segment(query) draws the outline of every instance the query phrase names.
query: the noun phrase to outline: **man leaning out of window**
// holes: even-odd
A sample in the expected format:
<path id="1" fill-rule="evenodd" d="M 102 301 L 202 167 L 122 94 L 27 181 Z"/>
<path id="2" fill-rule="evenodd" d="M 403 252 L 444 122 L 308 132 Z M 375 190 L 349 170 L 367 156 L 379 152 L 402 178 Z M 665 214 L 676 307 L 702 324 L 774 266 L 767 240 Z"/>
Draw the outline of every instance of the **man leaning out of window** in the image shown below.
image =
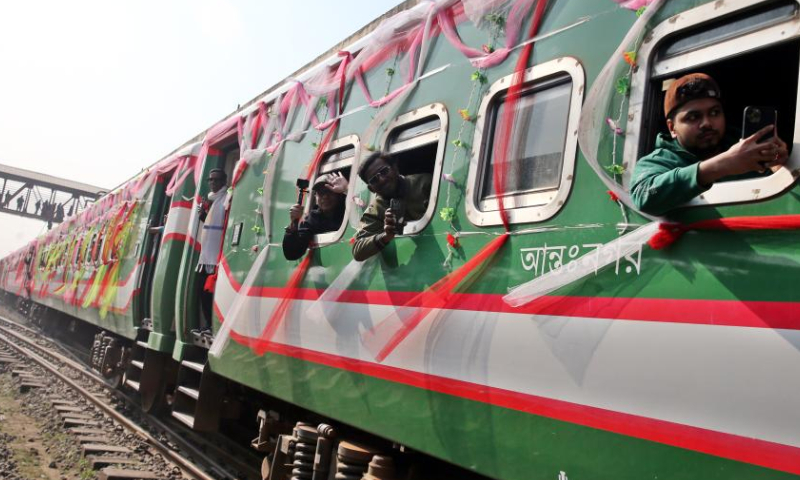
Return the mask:
<path id="1" fill-rule="evenodd" d="M 631 196 L 636 207 L 642 211 L 654 215 L 662 215 L 694 198 L 710 188 L 715 182 L 742 179 L 769 174 L 771 169 L 776 169 L 785 164 L 788 158 L 787 145 L 775 135 L 771 135 L 774 131 L 774 125 L 767 126 L 749 137 L 739 140 L 726 135 L 726 123 L 718 84 L 710 76 L 700 73 L 692 73 L 675 80 L 670 86 L 665 96 L 664 111 L 669 134 L 660 133 L 656 140 L 655 150 L 636 163 L 631 184 Z"/>

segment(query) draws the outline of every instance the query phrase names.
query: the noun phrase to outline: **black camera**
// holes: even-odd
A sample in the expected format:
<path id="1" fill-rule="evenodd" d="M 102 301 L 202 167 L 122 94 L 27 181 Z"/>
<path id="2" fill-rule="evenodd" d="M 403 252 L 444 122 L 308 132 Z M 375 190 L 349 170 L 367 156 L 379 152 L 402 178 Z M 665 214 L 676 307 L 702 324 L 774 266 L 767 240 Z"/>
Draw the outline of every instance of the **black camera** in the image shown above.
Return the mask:
<path id="1" fill-rule="evenodd" d="M 405 205 L 403 201 L 397 198 L 393 198 L 390 200 L 390 204 L 389 208 L 391 209 L 396 221 L 395 231 L 396 229 L 396 235 L 403 235 L 405 223 Z"/>

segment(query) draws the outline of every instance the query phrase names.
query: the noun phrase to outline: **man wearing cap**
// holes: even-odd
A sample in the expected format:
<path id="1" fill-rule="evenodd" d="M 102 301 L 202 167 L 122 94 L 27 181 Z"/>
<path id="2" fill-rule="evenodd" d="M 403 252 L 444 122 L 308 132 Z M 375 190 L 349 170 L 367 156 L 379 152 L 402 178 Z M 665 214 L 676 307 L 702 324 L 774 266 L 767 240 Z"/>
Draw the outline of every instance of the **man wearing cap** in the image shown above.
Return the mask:
<path id="1" fill-rule="evenodd" d="M 758 142 L 774 131 L 774 125 L 765 127 L 747 138 L 739 140 L 725 136 L 726 126 L 719 86 L 710 76 L 700 73 L 693 73 L 679 78 L 670 85 L 664 100 L 664 111 L 669 134 L 660 133 L 656 140 L 655 150 L 637 162 L 633 174 L 631 186 L 631 197 L 637 208 L 652 215 L 662 215 L 694 198 L 710 188 L 715 182 L 748 178 L 769 174 L 769 169 L 785 164 L 788 158 L 787 145 L 775 135 Z"/>
<path id="2" fill-rule="evenodd" d="M 303 207 L 300 203 L 293 205 L 290 210 L 290 225 L 286 227 L 283 242 L 283 252 L 286 260 L 296 260 L 303 256 L 315 235 L 338 230 L 344 217 L 346 194 L 348 190 L 348 181 L 338 172 L 320 175 L 315 181 L 312 187 L 316 206 L 301 220 L 303 213 Z"/>

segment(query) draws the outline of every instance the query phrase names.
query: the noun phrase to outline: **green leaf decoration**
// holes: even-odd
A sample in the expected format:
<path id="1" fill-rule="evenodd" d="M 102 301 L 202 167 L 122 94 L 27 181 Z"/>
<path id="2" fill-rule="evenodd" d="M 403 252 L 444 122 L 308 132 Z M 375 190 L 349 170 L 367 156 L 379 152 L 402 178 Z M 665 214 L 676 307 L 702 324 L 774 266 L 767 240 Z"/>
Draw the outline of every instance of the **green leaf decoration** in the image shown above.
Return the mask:
<path id="1" fill-rule="evenodd" d="M 456 148 L 460 148 L 469 149 L 469 144 L 459 139 L 456 139 L 451 142 Z"/>
<path id="2" fill-rule="evenodd" d="M 472 81 L 481 83 L 482 84 L 486 84 L 488 81 L 487 77 L 479 70 L 472 73 L 471 78 Z"/>
<path id="3" fill-rule="evenodd" d="M 647 8 L 648 7 L 644 6 L 642 7 L 641 7 L 635 12 L 637 16 L 637 17 L 641 17 L 643 15 Z"/>
<path id="4" fill-rule="evenodd" d="M 264 191 L 263 187 L 259 187 L 258 189 L 257 187 L 257 193 L 261 196 L 263 196 L 264 192 Z"/>
<path id="5" fill-rule="evenodd" d="M 395 69 L 391 68 L 386 68 L 386 72 L 387 76 L 394 76 L 395 72 L 396 73 Z"/>
<path id="6" fill-rule="evenodd" d="M 497 14 L 487 14 L 485 17 L 486 21 L 492 23 L 499 28 L 504 28 L 505 26 L 505 19 L 506 18 L 501 15 Z"/>
<path id="7" fill-rule="evenodd" d="M 456 212 L 455 208 L 449 207 L 445 207 L 440 210 L 440 217 L 441 217 L 443 221 L 450 222 L 454 220 L 455 218 Z"/>
<path id="8" fill-rule="evenodd" d="M 257 235 L 261 234 L 262 230 L 263 229 L 259 226 L 255 225 L 250 229 Z"/>
<path id="9" fill-rule="evenodd" d="M 318 148 L 319 147 L 319 143 L 315 142 L 312 142 L 311 144 L 314 148 Z"/>
<path id="10" fill-rule="evenodd" d="M 623 95 L 627 95 L 630 90 L 630 79 L 627 77 L 622 77 L 617 80 L 616 85 L 616 89 L 619 94 Z"/>
<path id="11" fill-rule="evenodd" d="M 613 175 L 623 175 L 626 170 L 624 166 L 622 165 L 616 164 L 612 164 L 614 165 L 609 165 L 604 167 L 607 171 Z"/>

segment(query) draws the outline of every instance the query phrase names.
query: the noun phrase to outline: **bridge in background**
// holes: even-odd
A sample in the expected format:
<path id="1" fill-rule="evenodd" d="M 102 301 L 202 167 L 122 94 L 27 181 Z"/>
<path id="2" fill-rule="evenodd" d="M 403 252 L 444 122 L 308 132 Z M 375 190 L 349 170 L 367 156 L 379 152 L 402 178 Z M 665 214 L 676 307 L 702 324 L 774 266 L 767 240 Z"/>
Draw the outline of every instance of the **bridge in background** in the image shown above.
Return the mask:
<path id="1" fill-rule="evenodd" d="M 54 223 L 59 223 L 69 216 L 79 213 L 105 193 L 106 189 L 86 184 L 28 170 L 0 164 L 0 212 L 45 221 L 50 227 Z"/>

